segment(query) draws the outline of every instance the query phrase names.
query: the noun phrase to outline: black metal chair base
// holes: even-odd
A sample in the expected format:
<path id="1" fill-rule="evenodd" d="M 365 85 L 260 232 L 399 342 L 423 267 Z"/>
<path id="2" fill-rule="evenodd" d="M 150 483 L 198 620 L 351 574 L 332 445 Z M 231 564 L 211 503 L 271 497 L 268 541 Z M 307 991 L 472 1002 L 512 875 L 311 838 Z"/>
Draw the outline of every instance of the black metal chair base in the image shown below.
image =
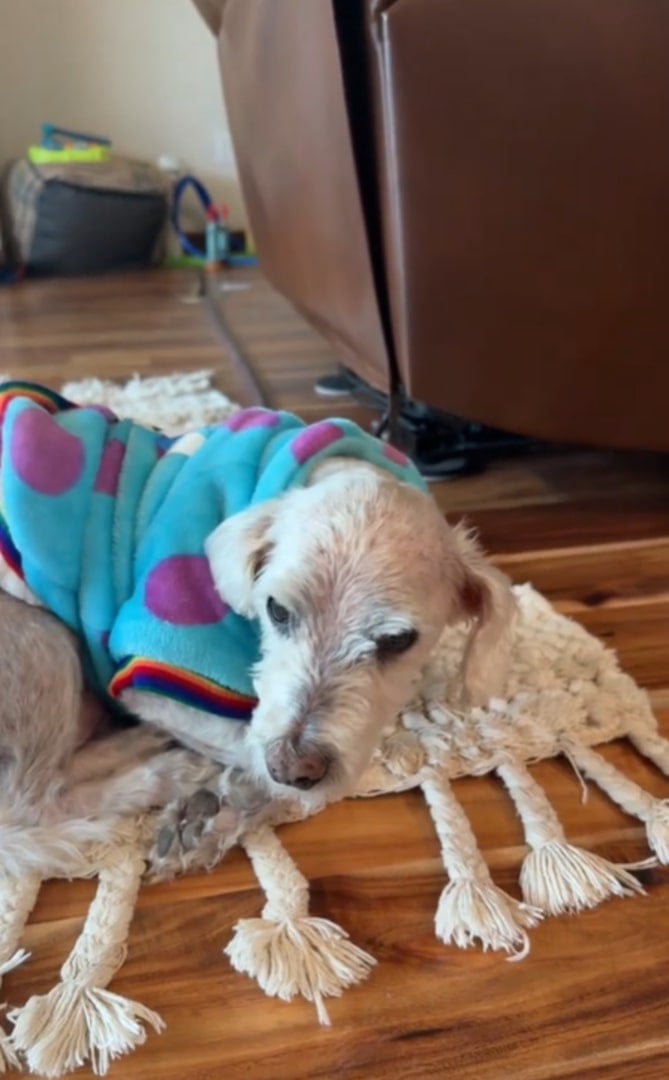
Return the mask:
<path id="1" fill-rule="evenodd" d="M 374 433 L 384 438 L 411 457 L 427 481 L 452 479 L 483 470 L 491 461 L 538 449 L 541 444 L 537 440 L 476 423 L 413 401 L 401 391 L 393 411 L 388 396 L 368 385 L 351 372 L 345 371 L 351 394 L 359 403 L 381 413 L 380 419 L 373 426 Z"/>

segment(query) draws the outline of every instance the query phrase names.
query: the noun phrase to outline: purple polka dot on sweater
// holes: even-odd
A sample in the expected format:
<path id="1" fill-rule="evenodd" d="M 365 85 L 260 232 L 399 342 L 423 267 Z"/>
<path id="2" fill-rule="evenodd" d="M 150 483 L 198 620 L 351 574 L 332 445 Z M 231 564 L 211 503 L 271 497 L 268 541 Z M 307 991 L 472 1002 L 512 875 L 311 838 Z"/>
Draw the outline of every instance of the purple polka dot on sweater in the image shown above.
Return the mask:
<path id="1" fill-rule="evenodd" d="M 177 555 L 165 559 L 156 565 L 149 574 L 145 586 L 144 601 L 149 612 L 163 621 L 179 626 L 211 625 L 220 621 L 229 609 L 216 592 L 208 561 L 204 556 L 188 555 Z"/>
<path id="2" fill-rule="evenodd" d="M 292 453 L 299 465 L 303 465 L 307 461 L 344 436 L 343 430 L 336 424 L 330 421 L 323 421 L 310 426 L 304 430 L 294 439 L 290 445 Z"/>
<path id="3" fill-rule="evenodd" d="M 76 485 L 84 469 L 85 457 L 83 444 L 79 438 L 60 427 L 52 416 L 39 409 L 26 408 L 16 418 L 12 431 L 10 454 L 13 468 L 17 475 L 28 487 L 41 494 L 57 496 L 66 492 Z"/>
<path id="4" fill-rule="evenodd" d="M 390 444 L 385 444 L 383 450 L 383 454 L 388 460 L 401 467 L 407 467 L 409 464 L 409 459 L 400 451 Z"/>
<path id="5" fill-rule="evenodd" d="M 280 421 L 279 415 L 275 412 L 257 407 L 247 409 L 238 411 L 230 417 L 224 422 L 224 426 L 233 432 L 237 432 L 254 428 L 269 428 L 277 426 Z"/>
<path id="6" fill-rule="evenodd" d="M 125 452 L 125 444 L 117 439 L 110 439 L 105 445 L 94 485 L 94 491 L 114 497 L 118 490 L 119 479 Z"/>

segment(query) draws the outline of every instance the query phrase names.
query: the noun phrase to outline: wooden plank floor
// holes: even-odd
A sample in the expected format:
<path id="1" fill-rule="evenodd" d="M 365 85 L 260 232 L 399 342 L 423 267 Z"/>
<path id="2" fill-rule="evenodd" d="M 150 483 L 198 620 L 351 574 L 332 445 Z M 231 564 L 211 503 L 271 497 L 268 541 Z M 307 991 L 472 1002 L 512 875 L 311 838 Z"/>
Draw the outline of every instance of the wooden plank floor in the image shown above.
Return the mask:
<path id="1" fill-rule="evenodd" d="M 313 910 L 342 923 L 356 940 L 380 961 L 369 982 L 331 1004 L 332 1029 L 318 1029 L 310 1005 L 271 1002 L 249 981 L 231 972 L 221 950 L 237 917 L 257 915 L 261 900 L 245 858 L 234 852 L 213 874 L 144 889 L 132 931 L 129 957 L 113 988 L 158 1010 L 168 1023 L 167 1032 L 112 1068 L 111 1077 L 210 1080 L 216 1078 L 386 1080 L 451 1076 L 462 1078 L 661 1078 L 669 1073 L 669 870 L 645 871 L 646 898 L 614 901 L 580 917 L 550 919 L 533 932 L 530 958 L 512 965 L 499 955 L 445 948 L 434 939 L 432 922 L 442 882 L 436 840 L 420 797 L 412 794 L 332 807 L 318 818 L 284 830 L 285 843 L 313 883 Z M 623 664 L 650 692 L 663 728 L 669 734 L 669 497 L 667 461 L 651 456 L 578 451 L 498 464 L 483 475 L 435 487 L 434 494 L 452 517 L 467 514 L 500 564 L 518 583 L 529 579 L 566 612 L 618 650 Z M 38 283 L 0 292 L 0 370 L 58 384 L 91 374 L 113 378 L 214 366 L 219 386 L 233 397 L 237 388 L 210 321 L 193 298 L 192 279 L 177 273 L 91 281 Z M 312 394 L 314 376 L 333 367 L 334 355 L 253 272 L 232 279 L 249 287 L 225 295 L 226 314 L 264 379 L 273 403 L 315 419 L 333 408 Z M 576 778 L 561 761 L 537 765 L 535 774 L 554 802 L 570 838 L 616 860 L 635 860 L 646 853 L 642 829 L 594 790 L 583 807 Z M 49 884 L 42 892 L 27 940 L 34 959 L 6 979 L 7 996 L 15 1002 L 51 986 L 93 893 L 91 883 Z M 516 895 L 523 837 L 510 805 L 494 779 L 460 781 L 455 787 L 497 881 Z M 615 744 L 605 755 L 650 791 L 669 798 L 669 783 L 625 746 Z M 363 411 L 337 404 L 336 411 L 362 419 Z"/>

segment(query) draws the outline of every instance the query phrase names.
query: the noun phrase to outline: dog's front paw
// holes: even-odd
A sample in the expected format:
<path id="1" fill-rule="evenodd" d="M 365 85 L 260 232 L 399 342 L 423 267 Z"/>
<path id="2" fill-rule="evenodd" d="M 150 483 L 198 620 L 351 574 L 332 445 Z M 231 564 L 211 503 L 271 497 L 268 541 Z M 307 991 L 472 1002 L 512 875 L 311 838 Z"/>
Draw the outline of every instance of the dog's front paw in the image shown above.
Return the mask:
<path id="1" fill-rule="evenodd" d="M 201 788 L 186 799 L 173 802 L 158 816 L 154 842 L 149 855 L 149 876 L 155 880 L 164 880 L 188 871 L 213 868 L 237 841 L 242 831 L 243 814 L 210 788 Z"/>
<path id="2" fill-rule="evenodd" d="M 266 818 L 271 802 L 269 792 L 241 769 L 227 767 L 210 777 L 203 776 L 200 788 L 169 803 L 157 818 L 154 841 L 149 856 L 148 876 L 155 880 L 163 880 L 184 872 L 203 869 L 211 870 L 238 841 L 245 831 Z"/>

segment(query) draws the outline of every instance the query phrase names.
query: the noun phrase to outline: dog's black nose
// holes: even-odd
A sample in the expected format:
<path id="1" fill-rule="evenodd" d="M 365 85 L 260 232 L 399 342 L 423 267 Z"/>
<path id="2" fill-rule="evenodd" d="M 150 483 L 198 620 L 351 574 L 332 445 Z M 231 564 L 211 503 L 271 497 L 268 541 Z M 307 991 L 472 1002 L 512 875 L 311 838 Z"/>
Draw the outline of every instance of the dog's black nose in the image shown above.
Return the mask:
<path id="1" fill-rule="evenodd" d="M 319 783 L 325 774 L 325 772 L 318 778 L 306 775 L 289 778 L 276 768 L 268 767 L 271 778 L 276 782 L 282 784 L 295 787 L 301 790 L 309 790 Z"/>
<path id="2" fill-rule="evenodd" d="M 298 747 L 292 740 L 278 740 L 267 749 L 266 760 L 268 772 L 275 782 L 305 790 L 311 789 L 325 777 L 331 764 L 327 755 L 315 747 Z"/>
<path id="3" fill-rule="evenodd" d="M 314 787 L 319 780 L 306 776 L 302 776 L 290 781 L 291 785 L 301 790 L 308 790 Z"/>

